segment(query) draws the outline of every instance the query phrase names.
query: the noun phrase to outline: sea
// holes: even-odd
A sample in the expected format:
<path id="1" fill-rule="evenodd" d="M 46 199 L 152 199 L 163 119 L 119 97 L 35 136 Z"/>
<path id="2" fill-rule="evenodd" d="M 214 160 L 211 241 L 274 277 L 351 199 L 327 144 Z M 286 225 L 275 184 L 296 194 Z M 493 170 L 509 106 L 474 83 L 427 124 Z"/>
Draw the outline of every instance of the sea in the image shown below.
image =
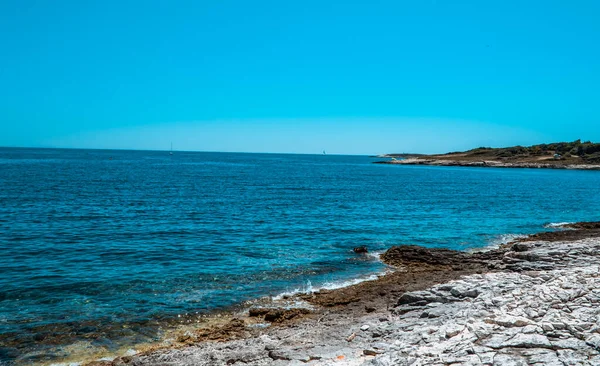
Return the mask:
<path id="1" fill-rule="evenodd" d="M 340 287 L 367 279 L 388 270 L 377 256 L 391 246 L 409 244 L 469 251 L 499 245 L 522 235 L 554 229 L 555 223 L 600 220 L 600 171 L 380 165 L 372 163 L 380 159 L 366 156 L 267 154 L 144 151 L 0 148 L 0 365 L 48 364 L 70 358 L 89 348 L 117 353 L 136 344 L 159 340 L 166 329 L 181 319 L 226 311 L 262 298 Z M 356 255 L 351 249 L 365 244 L 371 255 Z"/>

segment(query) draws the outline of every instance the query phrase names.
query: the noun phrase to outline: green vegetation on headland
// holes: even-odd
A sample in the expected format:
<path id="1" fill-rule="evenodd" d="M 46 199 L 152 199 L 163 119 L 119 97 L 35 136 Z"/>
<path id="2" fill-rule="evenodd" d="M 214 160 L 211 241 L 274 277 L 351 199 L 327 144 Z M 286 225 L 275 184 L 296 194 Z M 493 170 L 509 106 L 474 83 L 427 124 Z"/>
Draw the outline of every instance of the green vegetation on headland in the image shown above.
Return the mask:
<path id="1" fill-rule="evenodd" d="M 562 160 L 573 159 L 577 159 L 582 163 L 594 164 L 595 163 L 600 163 L 600 143 L 584 142 L 577 140 L 573 142 L 564 142 L 534 145 L 528 147 L 518 146 L 503 148 L 496 148 L 482 147 L 470 150 L 463 153 L 457 152 L 446 154 L 446 156 L 456 154 L 465 154 L 465 157 L 475 157 L 480 158 L 484 157 L 492 159 L 492 158 L 504 160 L 518 160 L 525 159 L 550 157 Z M 555 157 L 556 154 L 560 155 Z"/>
<path id="2" fill-rule="evenodd" d="M 526 146 L 517 146 L 501 148 L 482 147 L 462 152 L 453 152 L 445 154 L 435 155 L 400 154 L 388 154 L 384 157 L 403 158 L 404 160 L 381 161 L 376 163 L 393 164 L 436 165 L 478 166 L 499 167 L 546 168 L 589 169 L 600 169 L 600 143 L 584 142 L 577 140 L 572 142 L 563 142 Z"/>

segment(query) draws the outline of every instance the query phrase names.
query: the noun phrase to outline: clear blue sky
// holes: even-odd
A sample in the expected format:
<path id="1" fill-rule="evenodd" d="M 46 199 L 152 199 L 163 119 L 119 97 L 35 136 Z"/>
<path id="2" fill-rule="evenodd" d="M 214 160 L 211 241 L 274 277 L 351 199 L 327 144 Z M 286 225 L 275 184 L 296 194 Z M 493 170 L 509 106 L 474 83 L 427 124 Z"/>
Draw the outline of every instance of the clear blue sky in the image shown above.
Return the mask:
<path id="1" fill-rule="evenodd" d="M 356 153 L 361 154 L 408 151 L 431 152 L 464 149 L 482 145 L 497 146 L 580 139 L 600 141 L 600 1 L 487 1 L 401 0 L 381 1 L 159 1 L 3 0 L 0 4 L 0 146 L 21 146 L 168 149 L 171 142 L 180 150 Z"/>

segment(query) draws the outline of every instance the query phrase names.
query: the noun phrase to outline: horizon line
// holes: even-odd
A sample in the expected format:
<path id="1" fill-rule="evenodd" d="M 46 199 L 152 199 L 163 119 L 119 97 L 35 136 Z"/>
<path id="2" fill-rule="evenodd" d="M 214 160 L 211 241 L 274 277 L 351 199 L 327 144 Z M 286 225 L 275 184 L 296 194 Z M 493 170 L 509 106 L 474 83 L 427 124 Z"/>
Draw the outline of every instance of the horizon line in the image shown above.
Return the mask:
<path id="1" fill-rule="evenodd" d="M 224 153 L 247 154 L 274 154 L 297 155 L 324 155 L 347 156 L 373 156 L 386 154 L 390 153 L 372 154 L 360 154 L 338 153 L 312 153 L 290 152 L 263 152 L 241 151 L 225 151 L 203 150 L 181 150 L 173 149 L 172 152 L 195 153 Z M 168 149 L 146 149 L 124 148 L 95 148 L 73 147 L 56 147 L 12 146 L 0 146 L 0 149 L 47 149 L 70 150 L 83 150 L 106 151 L 136 151 L 159 152 L 168 152 L 172 150 Z"/>

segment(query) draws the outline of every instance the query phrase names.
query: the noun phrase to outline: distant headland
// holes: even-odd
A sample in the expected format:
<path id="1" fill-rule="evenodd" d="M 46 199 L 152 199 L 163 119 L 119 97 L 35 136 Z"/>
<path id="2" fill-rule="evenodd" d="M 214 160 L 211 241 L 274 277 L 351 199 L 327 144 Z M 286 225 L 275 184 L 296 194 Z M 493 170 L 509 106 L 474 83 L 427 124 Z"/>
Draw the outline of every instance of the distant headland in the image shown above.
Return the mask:
<path id="1" fill-rule="evenodd" d="M 377 156 L 392 159 L 384 161 L 378 161 L 374 163 L 383 164 L 453 166 L 520 168 L 582 169 L 587 170 L 600 170 L 600 143 L 585 142 L 577 141 L 534 145 L 526 147 L 522 146 L 499 148 L 482 147 L 462 152 L 453 152 L 437 155 L 405 154 L 388 154 Z"/>

